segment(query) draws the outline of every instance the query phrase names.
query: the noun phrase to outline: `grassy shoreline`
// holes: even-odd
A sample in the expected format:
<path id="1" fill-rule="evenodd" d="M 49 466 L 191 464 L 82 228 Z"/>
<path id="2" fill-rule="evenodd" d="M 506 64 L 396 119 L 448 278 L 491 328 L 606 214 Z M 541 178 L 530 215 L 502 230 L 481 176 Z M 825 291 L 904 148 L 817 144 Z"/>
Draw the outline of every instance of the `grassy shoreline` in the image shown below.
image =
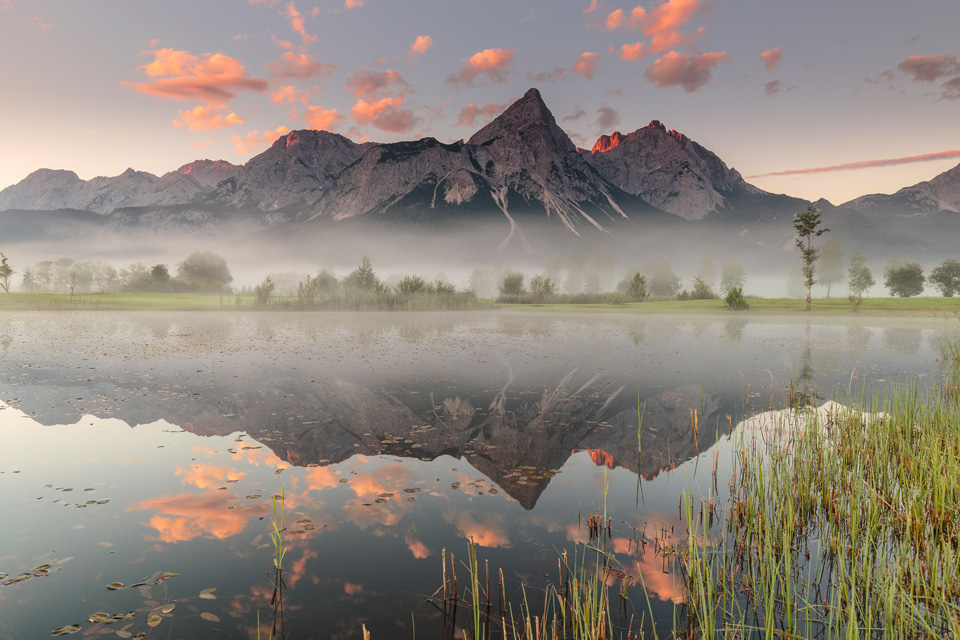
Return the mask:
<path id="1" fill-rule="evenodd" d="M 954 317 L 960 314 L 960 298 L 917 297 L 913 298 L 864 298 L 861 306 L 855 312 L 846 298 L 816 299 L 811 313 L 804 311 L 804 300 L 759 298 L 749 300 L 750 306 L 745 312 L 727 309 L 722 300 L 650 300 L 640 303 L 610 304 L 506 304 L 483 300 L 466 310 L 494 308 L 529 313 L 559 312 L 594 313 L 713 315 L 719 314 L 734 317 L 762 316 L 813 317 Z M 60 293 L 2 293 L 0 297 L 0 311 L 15 310 L 175 310 L 179 311 L 254 310 L 296 311 L 296 299 L 278 298 L 265 305 L 256 305 L 256 298 L 231 295 L 205 294 L 86 293 L 73 295 Z M 318 310 L 397 310 L 396 300 L 379 307 L 376 300 L 368 300 L 354 309 L 351 302 L 320 303 Z M 411 306 L 409 310 L 460 310 L 426 300 Z"/>

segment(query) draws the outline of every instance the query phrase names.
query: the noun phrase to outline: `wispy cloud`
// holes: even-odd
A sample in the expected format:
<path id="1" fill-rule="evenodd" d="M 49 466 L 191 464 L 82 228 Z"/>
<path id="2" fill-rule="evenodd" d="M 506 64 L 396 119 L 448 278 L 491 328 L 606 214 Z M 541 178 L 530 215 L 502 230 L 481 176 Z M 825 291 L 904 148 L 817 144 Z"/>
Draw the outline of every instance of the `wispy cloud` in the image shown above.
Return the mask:
<path id="1" fill-rule="evenodd" d="M 648 67 L 645 73 L 646 78 L 661 88 L 680 86 L 687 92 L 694 92 L 708 84 L 712 76 L 712 69 L 721 62 L 728 61 L 725 52 L 699 54 L 695 55 L 683 55 L 671 50 Z"/>
<path id="2" fill-rule="evenodd" d="M 573 73 L 581 75 L 589 79 L 592 79 L 600 58 L 600 54 L 593 52 L 585 52 L 575 58 L 572 69 Z"/>
<path id="3" fill-rule="evenodd" d="M 507 72 L 515 53 L 514 48 L 486 49 L 476 53 L 469 58 L 462 61 L 462 66 L 456 74 L 451 74 L 445 81 L 457 87 L 464 85 L 471 86 L 478 77 L 485 75 L 491 83 L 502 83 L 506 81 Z"/>
<path id="4" fill-rule="evenodd" d="M 27 24 L 29 26 L 37 28 L 44 30 L 49 30 L 53 27 L 51 24 L 43 22 L 43 21 L 39 16 L 31 17 Z M 9 8 L 8 6 L 3 8 Z"/>
<path id="5" fill-rule="evenodd" d="M 326 64 L 314 58 L 308 53 L 296 53 L 289 51 L 282 54 L 280 61 L 266 65 L 272 75 L 279 78 L 296 78 L 304 80 L 317 76 L 330 77 L 336 69 L 336 64 Z"/>
<path id="6" fill-rule="evenodd" d="M 956 55 L 937 54 L 929 56 L 911 56 L 897 66 L 900 71 L 909 75 L 917 82 L 932 82 L 950 76 L 960 74 L 960 56 Z"/>
<path id="7" fill-rule="evenodd" d="M 499 103 L 491 102 L 480 106 L 472 103 L 467 105 L 460 111 L 456 125 L 473 125 L 478 118 L 484 124 L 491 120 L 509 106 L 510 102 L 506 103 Z"/>
<path id="8" fill-rule="evenodd" d="M 222 103 L 235 98 L 238 91 L 244 90 L 258 92 L 265 92 L 269 86 L 265 79 L 251 77 L 238 59 L 219 53 L 197 56 L 184 51 L 166 48 L 141 52 L 141 55 L 154 55 L 154 61 L 138 68 L 143 70 L 155 81 L 147 83 L 134 83 L 124 82 L 124 85 L 142 93 L 178 99 L 201 100 L 210 103 Z"/>
<path id="9" fill-rule="evenodd" d="M 198 105 L 192 109 L 178 110 L 179 118 L 171 121 L 175 128 L 187 126 L 190 131 L 217 129 L 229 127 L 244 123 L 244 119 L 234 112 L 230 111 L 226 105 Z"/>
<path id="10" fill-rule="evenodd" d="M 801 175 L 876 168 L 926 162 L 945 159 L 960 158 L 960 150 L 949 150 L 933 153 L 890 159 L 869 160 L 822 167 L 789 170 L 746 176 L 750 179 L 779 176 Z"/>
<path id="11" fill-rule="evenodd" d="M 302 14 L 296 8 L 293 2 L 287 2 L 285 12 L 286 17 L 290 19 L 290 26 L 293 31 L 301 35 L 304 44 L 308 44 L 317 40 L 316 36 L 307 33 L 305 27 L 305 20 Z"/>
<path id="12" fill-rule="evenodd" d="M 412 58 L 423 54 L 432 47 L 434 41 L 432 37 L 423 35 L 419 35 L 411 46 L 407 54 L 409 58 Z"/>
<path id="13" fill-rule="evenodd" d="M 395 89 L 410 89 L 409 85 L 397 71 L 387 70 L 380 72 L 371 70 L 366 67 L 363 67 L 347 76 L 344 87 L 355 98 L 365 97 L 382 96 L 384 92 L 391 91 Z"/>
<path id="14" fill-rule="evenodd" d="M 760 60 L 765 66 L 767 72 L 772 72 L 778 65 L 782 58 L 782 51 L 780 47 L 765 51 L 760 56 Z"/>
<path id="15" fill-rule="evenodd" d="M 257 130 L 249 132 L 243 136 L 235 135 L 230 137 L 230 142 L 235 145 L 235 150 L 238 155 L 244 155 L 250 152 L 258 150 L 260 147 L 273 144 L 277 139 L 289 132 L 288 128 L 283 125 L 272 131 L 264 131 L 262 134 Z"/>

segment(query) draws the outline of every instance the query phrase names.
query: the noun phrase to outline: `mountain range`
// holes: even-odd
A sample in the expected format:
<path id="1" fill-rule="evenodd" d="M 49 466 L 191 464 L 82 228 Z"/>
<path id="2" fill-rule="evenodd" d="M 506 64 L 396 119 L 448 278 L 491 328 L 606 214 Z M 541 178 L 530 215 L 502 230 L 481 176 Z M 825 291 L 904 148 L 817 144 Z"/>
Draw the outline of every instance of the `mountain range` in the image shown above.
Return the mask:
<path id="1" fill-rule="evenodd" d="M 431 138 L 386 144 L 357 142 L 328 131 L 296 130 L 277 139 L 270 148 L 240 166 L 221 160 L 197 160 L 160 176 L 129 169 L 118 176 L 81 180 L 73 171 L 40 169 L 0 193 L 0 229 L 36 226 L 36 234 L 56 232 L 58 220 L 111 233 L 149 229 L 175 233 L 208 232 L 234 237 L 276 227 L 296 229 L 360 219 L 405 224 L 493 220 L 508 224 L 505 242 L 526 242 L 522 231 L 532 222 L 545 222 L 579 236 L 586 232 L 617 233 L 650 225 L 730 222 L 730 226 L 773 222 L 782 227 L 809 203 L 798 198 L 768 193 L 749 183 L 712 151 L 656 120 L 632 133 L 601 135 L 590 150 L 578 148 L 557 123 L 536 89 L 532 89 L 467 140 L 446 144 Z M 947 216 L 949 226 L 960 219 L 960 165 L 932 179 L 888 195 L 865 195 L 836 207 L 826 202 L 818 203 L 839 225 L 862 229 L 905 217 Z M 26 212 L 62 210 L 72 212 L 31 218 Z"/>

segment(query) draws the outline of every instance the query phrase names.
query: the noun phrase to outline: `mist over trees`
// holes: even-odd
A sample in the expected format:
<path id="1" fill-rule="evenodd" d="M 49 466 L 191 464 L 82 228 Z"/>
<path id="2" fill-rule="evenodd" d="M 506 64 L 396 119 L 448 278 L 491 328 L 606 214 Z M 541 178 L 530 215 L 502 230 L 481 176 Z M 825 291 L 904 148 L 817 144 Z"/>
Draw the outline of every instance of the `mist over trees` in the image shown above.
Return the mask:
<path id="1" fill-rule="evenodd" d="M 905 261 L 899 256 L 894 256 L 887 263 L 884 269 L 885 285 L 893 297 L 913 297 L 921 294 L 924 289 L 925 279 L 922 266 L 918 263 Z"/>

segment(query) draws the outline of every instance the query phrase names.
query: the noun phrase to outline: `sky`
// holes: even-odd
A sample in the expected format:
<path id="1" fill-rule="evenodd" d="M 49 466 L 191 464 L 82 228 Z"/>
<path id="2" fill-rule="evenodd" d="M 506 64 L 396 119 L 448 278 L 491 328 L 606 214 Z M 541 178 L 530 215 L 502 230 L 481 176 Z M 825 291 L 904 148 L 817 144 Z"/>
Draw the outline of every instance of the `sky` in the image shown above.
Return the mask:
<path id="1" fill-rule="evenodd" d="M 650 0 L 639 3 L 604 0 L 329 0 L 0 0 L 0 188 L 16 183 L 38 168 L 71 169 L 82 178 L 118 175 L 129 167 L 160 175 L 201 157 L 243 164 L 288 130 L 322 128 L 356 140 L 390 142 L 431 136 L 447 143 L 467 138 L 532 86 L 538 88 L 560 125 L 576 144 L 590 149 L 600 134 L 635 131 L 654 119 L 702 144 L 761 189 L 813 200 L 824 197 L 837 204 L 866 193 L 889 193 L 960 165 L 960 4 L 955 0 Z"/>

